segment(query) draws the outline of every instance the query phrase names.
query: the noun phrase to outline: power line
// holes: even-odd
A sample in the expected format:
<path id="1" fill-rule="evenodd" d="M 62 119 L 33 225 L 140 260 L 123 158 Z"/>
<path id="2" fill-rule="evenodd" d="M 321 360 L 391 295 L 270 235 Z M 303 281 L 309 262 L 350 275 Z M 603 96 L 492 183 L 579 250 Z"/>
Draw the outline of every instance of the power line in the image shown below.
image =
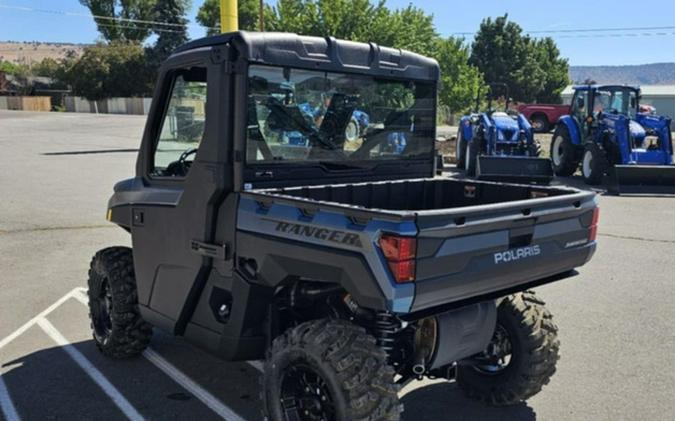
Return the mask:
<path id="1" fill-rule="evenodd" d="M 118 17 L 113 17 L 76 12 L 72 12 L 57 10 L 15 6 L 0 4 L 0 8 L 5 9 L 36 13 L 51 14 L 67 16 L 91 18 L 116 22 L 136 23 L 140 24 L 168 26 L 178 27 L 189 26 L 194 26 L 197 24 L 191 23 L 185 25 L 177 23 L 172 23 L 148 20 L 135 19 Z M 217 30 L 217 27 L 208 27 L 204 29 L 212 29 Z M 98 22 L 94 22 L 99 25 L 106 26 L 105 24 Z M 170 32 L 179 32 L 181 31 L 174 30 Z M 116 26 L 110 24 L 107 26 Z M 155 30 L 161 31 L 159 28 Z"/>
<path id="2" fill-rule="evenodd" d="M 674 33 L 660 32 L 653 33 L 656 31 L 675 31 L 675 26 L 656 26 L 652 27 L 626 27 L 604 28 L 585 28 L 569 29 L 522 31 L 526 34 L 534 35 L 555 34 L 591 34 L 583 37 L 620 36 L 641 36 L 662 35 L 671 35 Z M 476 32 L 454 32 L 449 35 L 460 36 L 471 36 L 476 35 Z M 604 32 L 623 32 L 627 34 L 600 34 Z M 650 31 L 648 32 L 643 32 L 640 34 L 631 34 L 627 33 L 636 31 Z M 565 38 L 567 36 L 561 36 L 561 38 Z"/>

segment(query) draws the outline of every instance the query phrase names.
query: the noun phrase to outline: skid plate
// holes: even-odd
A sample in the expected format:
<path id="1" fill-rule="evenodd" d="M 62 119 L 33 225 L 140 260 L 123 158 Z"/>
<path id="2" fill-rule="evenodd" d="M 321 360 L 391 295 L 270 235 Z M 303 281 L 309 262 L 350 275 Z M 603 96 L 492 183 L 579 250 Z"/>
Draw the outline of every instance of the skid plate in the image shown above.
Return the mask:
<path id="1" fill-rule="evenodd" d="M 476 174 L 477 179 L 496 181 L 508 181 L 524 183 L 534 182 L 547 184 L 553 179 L 553 173 L 551 160 L 547 158 L 529 157 L 483 156 L 479 156 Z"/>
<path id="2" fill-rule="evenodd" d="M 615 184 L 611 190 L 619 194 L 675 194 L 675 165 L 615 165 L 614 170 L 614 179 Z"/>

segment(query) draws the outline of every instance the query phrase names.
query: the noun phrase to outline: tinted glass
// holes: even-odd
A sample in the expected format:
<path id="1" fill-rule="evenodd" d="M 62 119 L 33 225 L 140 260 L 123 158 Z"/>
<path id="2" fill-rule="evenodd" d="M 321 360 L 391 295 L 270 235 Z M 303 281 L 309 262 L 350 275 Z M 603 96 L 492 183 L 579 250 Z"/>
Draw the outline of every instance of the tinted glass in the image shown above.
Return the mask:
<path id="1" fill-rule="evenodd" d="M 249 163 L 276 163 L 306 161 L 339 161 L 344 164 L 379 160 L 429 158 L 433 149 L 435 114 L 435 90 L 433 84 L 387 80 L 366 76 L 264 66 L 251 66 L 249 72 L 247 159 Z"/>
<path id="2" fill-rule="evenodd" d="M 167 107 L 154 156 L 154 164 L 153 175 L 160 176 L 186 176 L 203 136 L 205 124 L 206 92 L 206 72 L 202 69 L 193 69 L 189 72 L 177 74 L 173 83 L 170 99 Z"/>

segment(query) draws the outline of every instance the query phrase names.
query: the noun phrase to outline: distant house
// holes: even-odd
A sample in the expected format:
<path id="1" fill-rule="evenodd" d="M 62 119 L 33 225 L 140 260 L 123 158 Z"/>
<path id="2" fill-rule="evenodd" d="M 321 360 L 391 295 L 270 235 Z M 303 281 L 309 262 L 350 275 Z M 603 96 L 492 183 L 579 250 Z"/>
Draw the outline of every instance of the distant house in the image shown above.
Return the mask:
<path id="1" fill-rule="evenodd" d="M 650 105 L 654 107 L 658 115 L 663 115 L 675 118 L 675 85 L 643 85 L 640 86 L 642 94 L 641 104 Z M 570 104 L 573 93 L 573 86 L 569 85 L 561 94 L 564 103 Z"/>

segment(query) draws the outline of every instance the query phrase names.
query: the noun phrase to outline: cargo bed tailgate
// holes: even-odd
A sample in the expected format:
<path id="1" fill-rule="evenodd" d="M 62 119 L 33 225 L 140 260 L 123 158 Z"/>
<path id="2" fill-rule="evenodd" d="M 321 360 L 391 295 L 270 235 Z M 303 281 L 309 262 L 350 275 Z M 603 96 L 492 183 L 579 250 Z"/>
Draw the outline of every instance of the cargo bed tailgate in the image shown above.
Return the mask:
<path id="1" fill-rule="evenodd" d="M 534 282 L 568 271 L 587 262 L 595 251 L 595 241 L 590 241 L 593 214 L 597 206 L 593 192 L 577 192 L 569 195 L 537 198 L 515 202 L 435 211 L 421 212 L 417 215 L 418 236 L 416 290 L 411 311 L 415 312 L 437 306 L 479 299 L 530 285 Z"/>

